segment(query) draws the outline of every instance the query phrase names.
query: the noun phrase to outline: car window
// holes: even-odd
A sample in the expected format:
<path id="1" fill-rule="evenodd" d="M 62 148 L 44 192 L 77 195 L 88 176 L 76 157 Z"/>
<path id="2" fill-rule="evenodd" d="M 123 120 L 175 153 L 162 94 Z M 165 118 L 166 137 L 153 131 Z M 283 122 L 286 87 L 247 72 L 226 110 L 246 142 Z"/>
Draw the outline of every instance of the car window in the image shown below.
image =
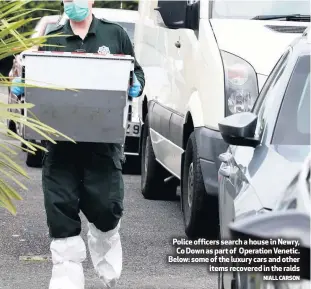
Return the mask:
<path id="1" fill-rule="evenodd" d="M 44 35 L 48 34 L 48 33 L 58 26 L 58 24 L 56 23 L 48 23 L 46 26 L 44 33 Z"/>
<path id="2" fill-rule="evenodd" d="M 253 107 L 253 113 L 258 114 L 262 107 L 262 104 L 271 88 L 271 84 L 274 83 L 277 77 L 280 76 L 280 69 L 286 68 L 285 67 L 287 63 L 290 50 L 287 50 L 280 58 L 272 70 L 266 81 L 263 86 L 259 96 L 258 97 Z"/>
<path id="3" fill-rule="evenodd" d="M 273 144 L 282 145 L 310 145 L 310 54 L 299 58 L 293 72 L 286 91 L 277 120 L 272 142 Z"/>
<path id="4" fill-rule="evenodd" d="M 257 127 L 255 133 L 256 137 L 260 137 L 264 129 L 266 122 L 267 113 L 268 113 L 275 95 L 279 88 L 280 80 L 284 72 L 290 55 L 290 50 L 283 54 L 279 61 L 275 66 L 263 87 L 261 92 L 254 106 L 253 112 L 258 115 Z"/>

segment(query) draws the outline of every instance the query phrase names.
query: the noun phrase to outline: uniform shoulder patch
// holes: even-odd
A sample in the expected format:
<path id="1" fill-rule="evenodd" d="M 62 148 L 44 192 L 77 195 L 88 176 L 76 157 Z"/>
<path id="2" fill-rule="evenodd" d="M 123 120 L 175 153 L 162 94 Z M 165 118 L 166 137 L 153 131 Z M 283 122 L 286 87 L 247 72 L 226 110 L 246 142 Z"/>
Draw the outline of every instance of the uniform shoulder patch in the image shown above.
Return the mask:
<path id="1" fill-rule="evenodd" d="M 110 24 L 115 25 L 123 29 L 123 27 L 119 24 L 115 22 L 107 20 L 108 19 L 100 18 L 99 20 L 104 23 L 106 24 Z"/>

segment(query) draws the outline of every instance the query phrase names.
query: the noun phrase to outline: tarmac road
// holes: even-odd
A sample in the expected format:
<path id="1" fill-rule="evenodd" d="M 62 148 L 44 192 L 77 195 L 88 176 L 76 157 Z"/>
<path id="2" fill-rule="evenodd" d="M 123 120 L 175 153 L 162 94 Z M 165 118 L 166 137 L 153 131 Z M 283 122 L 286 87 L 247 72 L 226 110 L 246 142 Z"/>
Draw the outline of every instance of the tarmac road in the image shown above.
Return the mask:
<path id="1" fill-rule="evenodd" d="M 150 201 L 143 199 L 140 193 L 140 176 L 125 176 L 126 191 L 125 204 L 125 213 L 122 223 L 121 234 L 124 256 L 124 264 L 122 276 L 116 289 L 195 289 L 206 288 L 211 289 L 216 288 L 216 276 L 208 273 L 205 266 L 181 264 L 176 265 L 166 263 L 166 254 L 172 254 L 171 237 L 185 237 L 183 227 L 179 201 L 173 202 Z M 0 289 L 37 289 L 47 288 L 52 268 L 50 260 L 32 261 L 19 260 L 25 256 L 50 256 L 49 247 L 50 241 L 46 224 L 41 186 L 41 170 L 27 168 L 24 164 L 25 154 L 21 152 L 17 158 L 18 162 L 26 168 L 30 179 L 23 182 L 28 188 L 28 192 L 21 192 L 24 200 L 16 203 L 18 212 L 17 216 L 12 216 L 0 207 Z M 89 255 L 87 260 L 84 264 L 86 279 L 86 289 L 98 289 L 102 288 L 93 270 Z M 86 233 L 84 221 L 83 236 L 85 240 Z"/>

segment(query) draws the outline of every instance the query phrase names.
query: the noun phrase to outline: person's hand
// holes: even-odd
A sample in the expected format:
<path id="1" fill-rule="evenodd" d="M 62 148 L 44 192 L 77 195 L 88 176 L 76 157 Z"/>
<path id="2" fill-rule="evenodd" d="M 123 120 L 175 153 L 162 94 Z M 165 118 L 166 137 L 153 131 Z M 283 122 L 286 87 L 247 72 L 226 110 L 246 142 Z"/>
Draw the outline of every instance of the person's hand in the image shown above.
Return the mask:
<path id="1" fill-rule="evenodd" d="M 136 76 L 134 72 L 133 77 L 133 85 L 130 87 L 129 92 L 129 96 L 132 97 L 138 97 L 140 95 L 141 89 L 142 88 L 141 85 Z"/>
<path id="2" fill-rule="evenodd" d="M 23 83 L 23 80 L 19 77 L 17 77 L 13 79 L 11 86 L 11 92 L 17 96 L 21 96 L 24 92 L 24 87 L 18 85 L 19 83 Z"/>

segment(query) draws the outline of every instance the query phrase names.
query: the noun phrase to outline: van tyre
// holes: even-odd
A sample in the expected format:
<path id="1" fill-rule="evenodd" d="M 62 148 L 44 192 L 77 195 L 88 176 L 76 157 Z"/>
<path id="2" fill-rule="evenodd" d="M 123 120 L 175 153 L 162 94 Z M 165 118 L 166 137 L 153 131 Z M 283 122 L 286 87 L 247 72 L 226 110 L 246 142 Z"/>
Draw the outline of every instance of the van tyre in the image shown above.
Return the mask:
<path id="1" fill-rule="evenodd" d="M 177 198 L 176 192 L 178 184 L 178 182 L 174 181 L 164 182 L 165 178 L 168 178 L 170 175 L 156 160 L 151 141 L 150 136 L 149 127 L 148 116 L 147 114 L 143 132 L 142 146 L 141 169 L 141 188 L 142 194 L 146 199 L 157 200 L 173 200 Z"/>
<path id="2" fill-rule="evenodd" d="M 217 236 L 219 231 L 218 216 L 218 205 L 217 198 L 213 197 L 208 197 L 205 190 L 204 182 L 201 170 L 199 154 L 198 153 L 196 137 L 194 131 L 190 136 L 187 145 L 183 165 L 182 187 L 181 194 L 181 202 L 185 227 L 185 232 L 188 237 L 192 239 L 202 238 L 213 239 Z"/>
<path id="3" fill-rule="evenodd" d="M 43 156 L 44 152 L 42 150 L 38 149 L 35 153 L 36 154 L 32 154 L 28 152 L 27 151 L 26 164 L 28 167 L 37 168 L 42 168 L 42 164 Z M 29 141 L 29 142 L 33 143 L 37 143 L 34 141 Z"/>

